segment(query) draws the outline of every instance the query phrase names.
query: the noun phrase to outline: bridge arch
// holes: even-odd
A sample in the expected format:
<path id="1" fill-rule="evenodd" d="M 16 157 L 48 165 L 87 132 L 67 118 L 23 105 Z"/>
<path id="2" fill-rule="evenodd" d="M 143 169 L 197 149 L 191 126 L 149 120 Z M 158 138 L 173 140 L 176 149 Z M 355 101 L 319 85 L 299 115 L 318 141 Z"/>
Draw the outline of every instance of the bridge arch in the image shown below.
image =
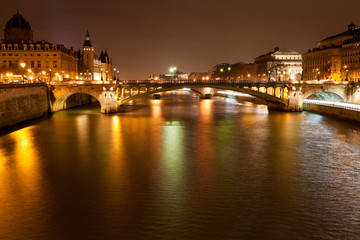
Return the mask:
<path id="1" fill-rule="evenodd" d="M 303 101 L 308 98 L 312 95 L 323 92 L 328 93 L 334 94 L 338 96 L 344 101 L 346 102 L 347 100 L 347 93 L 344 88 L 345 87 L 342 87 L 330 85 L 331 86 L 323 86 L 308 88 L 304 87 L 301 92 L 302 94 L 302 99 Z"/>
<path id="2" fill-rule="evenodd" d="M 84 93 L 78 93 L 72 92 L 74 93 L 66 93 L 56 98 L 52 105 L 52 111 L 55 112 L 68 109 L 73 106 L 70 105 L 69 107 L 69 101 L 71 97 L 77 94 L 82 94 L 90 96 L 96 99 L 100 104 L 101 107 L 101 104 L 97 96 L 92 95 Z"/>
<path id="3" fill-rule="evenodd" d="M 55 112 L 67 109 L 68 108 L 66 104 L 67 100 L 74 94 L 84 94 L 89 95 L 96 99 L 100 104 L 102 113 L 107 113 L 116 112 L 118 108 L 118 105 L 116 101 L 116 91 L 115 86 L 104 86 L 100 85 L 96 87 L 91 86 L 91 87 L 83 85 L 81 86 L 71 86 L 68 85 L 64 86 L 53 86 L 52 93 L 52 111 Z"/>
<path id="4" fill-rule="evenodd" d="M 315 93 L 306 98 L 307 99 L 327 100 L 332 101 L 344 102 L 344 99 L 339 95 L 335 93 L 331 92 L 318 92 L 316 93 Z"/>
<path id="5" fill-rule="evenodd" d="M 267 90 L 265 87 L 257 88 L 259 91 L 252 90 L 255 88 L 241 88 L 234 86 L 222 86 L 216 85 L 218 86 L 208 85 L 202 85 L 197 87 L 202 89 L 209 88 L 214 89 L 229 90 L 248 94 L 262 99 L 267 102 L 274 102 L 284 104 L 284 103 L 283 99 L 275 96 L 275 94 L 271 95 L 267 94 Z M 146 93 L 142 93 L 125 98 L 122 99 L 120 104 L 124 104 L 132 100 L 143 97 L 158 93 L 166 92 L 175 90 L 179 90 L 184 88 L 188 88 L 194 92 L 201 97 L 205 97 L 206 93 L 204 91 L 204 93 L 200 91 L 192 86 L 181 85 L 179 86 L 163 87 L 151 89 L 149 88 L 147 92 Z M 274 88 L 272 88 L 273 93 L 274 92 Z"/>

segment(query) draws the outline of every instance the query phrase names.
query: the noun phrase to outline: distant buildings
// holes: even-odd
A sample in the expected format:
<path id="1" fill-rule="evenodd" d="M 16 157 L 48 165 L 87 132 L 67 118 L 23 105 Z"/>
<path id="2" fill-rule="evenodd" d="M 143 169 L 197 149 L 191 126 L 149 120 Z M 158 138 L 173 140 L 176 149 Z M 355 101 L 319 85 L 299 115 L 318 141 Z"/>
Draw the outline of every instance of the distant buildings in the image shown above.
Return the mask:
<path id="1" fill-rule="evenodd" d="M 256 58 L 254 63 L 247 64 L 242 62 L 236 63 L 231 65 L 227 63 L 220 64 L 210 69 L 210 72 L 213 79 L 245 80 L 272 81 L 279 81 L 300 80 L 302 71 L 302 58 L 300 53 L 291 50 L 275 48 L 274 51 L 269 52 Z"/>
<path id="2" fill-rule="evenodd" d="M 347 31 L 331 36 L 320 41 L 317 47 L 308 51 L 307 53 L 303 54 L 303 74 L 304 80 L 329 79 L 336 81 L 352 81 L 359 82 L 360 78 L 360 29 L 354 24 L 349 24 Z"/>
<path id="3" fill-rule="evenodd" d="M 99 57 L 94 54 L 94 48 L 91 43 L 90 36 L 88 32 L 85 37 L 84 45 L 81 51 L 74 51 L 72 47 L 69 49 L 60 44 L 56 44 L 45 41 L 46 40 L 33 42 L 33 32 L 28 21 L 27 21 L 17 12 L 6 24 L 4 32 L 4 38 L 1 42 L 0 57 L 0 80 L 3 82 L 14 80 L 18 76 L 22 76 L 28 81 L 39 79 L 47 81 L 61 81 L 73 79 L 92 80 L 109 80 L 113 79 L 114 75 L 113 67 L 111 59 L 106 52 L 102 52 Z"/>

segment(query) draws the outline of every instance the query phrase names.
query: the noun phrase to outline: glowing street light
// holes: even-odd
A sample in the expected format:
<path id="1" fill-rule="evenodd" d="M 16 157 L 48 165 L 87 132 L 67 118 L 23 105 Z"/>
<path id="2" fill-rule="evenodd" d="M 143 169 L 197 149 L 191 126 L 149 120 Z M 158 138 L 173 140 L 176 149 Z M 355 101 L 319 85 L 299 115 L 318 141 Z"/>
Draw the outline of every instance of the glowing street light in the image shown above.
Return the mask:
<path id="1" fill-rule="evenodd" d="M 344 67 L 346 70 L 346 79 L 344 80 L 348 81 L 348 68 L 347 70 L 348 66 L 346 64 Z"/>
<path id="2" fill-rule="evenodd" d="M 24 69 L 26 65 L 23 61 L 21 64 L 20 62 L 20 66 L 21 66 L 23 70 L 22 71 L 22 83 L 24 83 Z"/>
<path id="3" fill-rule="evenodd" d="M 169 69 L 170 73 L 175 73 L 177 71 L 177 67 L 175 66 L 171 66 Z"/>

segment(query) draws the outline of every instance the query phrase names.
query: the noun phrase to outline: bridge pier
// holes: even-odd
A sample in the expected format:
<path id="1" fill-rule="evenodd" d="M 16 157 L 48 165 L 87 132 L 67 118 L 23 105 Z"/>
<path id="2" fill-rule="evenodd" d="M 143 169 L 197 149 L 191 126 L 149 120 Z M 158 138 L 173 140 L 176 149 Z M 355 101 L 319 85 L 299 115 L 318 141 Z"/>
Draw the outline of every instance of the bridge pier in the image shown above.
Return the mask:
<path id="1" fill-rule="evenodd" d="M 161 94 L 153 94 L 153 99 L 161 99 Z"/>
<path id="2" fill-rule="evenodd" d="M 213 95 L 212 97 L 212 94 L 208 94 L 210 93 L 207 94 L 203 94 L 205 95 L 201 98 L 206 99 L 212 99 Z"/>
<path id="3" fill-rule="evenodd" d="M 303 107 L 298 105 L 288 105 L 281 103 L 269 102 L 268 107 L 268 109 L 273 110 L 279 111 L 294 112 L 301 112 L 303 111 Z"/>

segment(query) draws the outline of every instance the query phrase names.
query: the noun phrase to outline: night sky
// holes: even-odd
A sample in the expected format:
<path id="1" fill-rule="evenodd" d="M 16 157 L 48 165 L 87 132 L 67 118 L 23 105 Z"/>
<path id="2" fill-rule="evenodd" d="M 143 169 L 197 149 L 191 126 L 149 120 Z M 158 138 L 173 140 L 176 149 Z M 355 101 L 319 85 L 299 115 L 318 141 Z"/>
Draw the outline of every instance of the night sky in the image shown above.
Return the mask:
<path id="1" fill-rule="evenodd" d="M 264 1 L 254 0 L 191 0 L 154 0 L 150 1 L 144 0 L 113 1 L 109 0 L 96 1 L 90 0 L 43 0 L 37 1 L 21 0 L 3 1 L 0 10 L 0 25 L 3 30 L 6 23 L 18 9 L 25 19 L 30 22 L 34 35 L 34 40 L 44 40 L 63 44 L 67 47 L 73 46 L 76 50 L 81 47 L 87 29 L 89 30 L 96 53 L 99 54 L 102 48 L 107 50 L 113 59 L 114 66 L 119 68 L 121 79 L 146 79 L 149 73 L 162 73 L 167 71 L 170 65 L 176 65 L 181 71 L 188 72 L 196 71 L 200 72 L 208 70 L 211 66 L 224 62 L 233 63 L 241 61 L 252 62 L 255 57 L 268 52 L 276 46 L 293 50 L 303 53 L 316 46 L 317 41 L 329 36 L 346 30 L 349 23 L 353 22 L 360 26 L 360 0 L 339 1 L 325 0 L 268 0 Z"/>

